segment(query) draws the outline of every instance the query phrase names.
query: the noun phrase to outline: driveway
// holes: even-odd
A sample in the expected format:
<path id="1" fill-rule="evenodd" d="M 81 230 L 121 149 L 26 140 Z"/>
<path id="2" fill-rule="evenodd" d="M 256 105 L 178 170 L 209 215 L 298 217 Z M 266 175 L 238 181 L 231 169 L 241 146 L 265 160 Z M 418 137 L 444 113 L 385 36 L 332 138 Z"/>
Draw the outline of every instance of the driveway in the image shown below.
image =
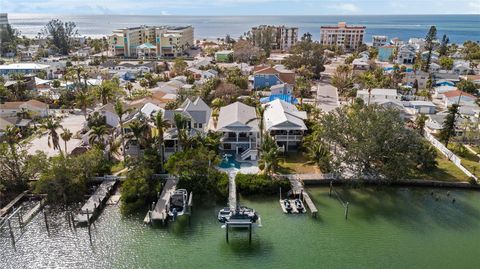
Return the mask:
<path id="1" fill-rule="evenodd" d="M 77 132 L 81 130 L 85 121 L 84 115 L 70 115 L 62 119 L 61 124 L 64 128 L 69 130 L 73 133 L 73 137 L 67 143 L 67 149 L 69 153 L 81 142 L 81 139 L 75 139 Z M 37 137 L 30 142 L 28 148 L 28 154 L 34 154 L 38 150 L 45 152 L 48 157 L 54 156 L 60 153 L 58 150 L 54 150 L 53 147 L 48 147 L 48 136 L 45 132 L 41 137 Z M 60 137 L 59 141 L 61 150 L 64 151 L 65 143 Z M 60 128 L 56 130 L 59 135 L 64 131 Z"/>
<path id="2" fill-rule="evenodd" d="M 317 83 L 317 106 L 323 111 L 327 112 L 327 113 L 339 107 L 339 103 L 338 94 L 337 88 L 330 84 L 330 83 L 323 81 Z"/>

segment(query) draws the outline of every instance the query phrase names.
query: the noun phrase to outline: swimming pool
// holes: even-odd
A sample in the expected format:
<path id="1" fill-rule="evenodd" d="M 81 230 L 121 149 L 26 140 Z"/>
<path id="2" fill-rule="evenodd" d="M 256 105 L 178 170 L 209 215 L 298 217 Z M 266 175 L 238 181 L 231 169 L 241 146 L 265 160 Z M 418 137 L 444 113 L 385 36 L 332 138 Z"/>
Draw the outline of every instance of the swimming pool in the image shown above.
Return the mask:
<path id="1" fill-rule="evenodd" d="M 219 165 L 219 167 L 224 168 L 235 168 L 240 169 L 241 165 L 240 163 L 236 161 L 234 157 L 232 155 L 228 154 L 229 155 L 224 155 L 223 159 L 222 157 L 222 161 Z"/>
<path id="2" fill-rule="evenodd" d="M 395 69 L 394 67 L 385 67 L 384 70 L 387 71 L 391 71 Z M 406 70 L 404 71 L 409 72 L 413 72 L 413 69 L 411 68 L 406 68 Z"/>

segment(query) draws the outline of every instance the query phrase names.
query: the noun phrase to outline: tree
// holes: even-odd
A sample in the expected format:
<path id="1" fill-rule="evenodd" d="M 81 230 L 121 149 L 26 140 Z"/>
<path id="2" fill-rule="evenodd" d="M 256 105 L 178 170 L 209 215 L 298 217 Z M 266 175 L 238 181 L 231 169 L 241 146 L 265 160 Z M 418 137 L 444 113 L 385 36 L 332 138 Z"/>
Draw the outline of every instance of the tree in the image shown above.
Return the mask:
<path id="1" fill-rule="evenodd" d="M 95 87 L 95 92 L 96 96 L 100 99 L 103 105 L 105 105 L 109 102 L 115 99 L 115 97 L 122 93 L 119 84 L 118 80 L 105 80 L 103 81 L 102 81 L 101 85 Z"/>
<path id="2" fill-rule="evenodd" d="M 292 55 L 287 57 L 284 61 L 286 66 L 291 69 L 296 69 L 300 68 L 304 66 L 310 70 L 313 74 L 313 78 L 318 79 L 320 78 L 320 73 L 324 71 L 325 69 L 324 65 L 326 61 L 327 57 L 324 56 L 324 50 L 321 44 L 306 40 L 304 41 L 299 41 L 291 48 L 290 52 Z"/>
<path id="3" fill-rule="evenodd" d="M 276 172 L 278 170 L 279 166 L 280 159 L 278 146 L 275 141 L 271 136 L 267 134 L 264 138 L 263 142 L 261 142 L 260 150 L 261 154 L 260 155 L 260 159 L 259 163 L 263 168 L 264 173 L 269 176 Z"/>
<path id="4" fill-rule="evenodd" d="M 462 80 L 456 85 L 459 90 L 472 94 L 477 94 L 478 92 L 478 88 L 479 88 L 474 82 L 467 80 Z"/>
<path id="5" fill-rule="evenodd" d="M 420 146 L 424 140 L 418 133 L 406 128 L 400 114 L 396 109 L 377 105 L 366 106 L 360 103 L 338 108 L 332 112 L 320 115 L 318 128 L 321 132 L 321 138 L 324 143 L 332 145 L 336 148 L 335 152 L 332 156 L 332 171 L 341 174 L 345 171 L 350 173 L 343 173 L 343 177 L 351 175 L 358 178 L 371 177 L 393 180 L 408 177 L 412 171 L 416 171 L 418 164 L 414 156 L 418 155 Z"/>
<path id="6" fill-rule="evenodd" d="M 123 125 L 123 117 L 127 112 L 128 114 L 128 110 L 125 110 L 122 103 L 119 99 L 117 99 L 114 106 L 115 112 L 119 118 L 119 122 L 121 135 L 121 141 L 122 153 L 122 157 L 125 158 L 125 135 Z"/>
<path id="7" fill-rule="evenodd" d="M 425 39 L 425 49 L 428 51 L 427 58 L 424 65 L 423 70 L 423 71 L 428 72 L 431 61 L 432 52 L 434 48 L 434 40 L 436 40 L 437 30 L 435 26 L 431 26 L 427 35 Z"/>
<path id="8" fill-rule="evenodd" d="M 72 45 L 73 37 L 77 35 L 78 33 L 76 26 L 74 22 L 65 22 L 65 23 L 58 19 L 55 19 L 48 22 L 43 31 L 47 36 L 51 37 L 53 45 L 58 49 L 60 53 L 64 55 L 68 55 Z"/>
<path id="9" fill-rule="evenodd" d="M 428 117 L 424 114 L 420 114 L 415 120 L 415 121 L 416 128 L 423 137 L 424 134 L 424 130 L 426 122 L 428 119 Z"/>
<path id="10" fill-rule="evenodd" d="M 449 38 L 444 34 L 442 38 L 442 39 L 439 50 L 438 53 L 439 51 L 440 56 L 447 56 L 449 40 Z"/>
<path id="11" fill-rule="evenodd" d="M 145 121 L 141 119 L 134 119 L 129 125 L 132 135 L 138 143 L 138 147 L 139 151 L 144 146 L 144 143 L 147 137 L 146 132 L 148 129 Z"/>
<path id="12" fill-rule="evenodd" d="M 82 89 L 78 91 L 75 96 L 75 105 L 76 107 L 81 109 L 84 115 L 85 119 L 87 118 L 87 108 L 93 104 L 94 100 L 91 94 L 88 90 Z"/>
<path id="13" fill-rule="evenodd" d="M 349 65 L 343 64 L 345 65 L 339 65 L 336 69 L 333 75 L 332 80 L 332 85 L 336 87 L 339 91 L 339 95 L 344 97 L 347 96 L 348 92 L 352 90 L 353 86 L 353 82 L 352 71 L 351 67 Z"/>
<path id="14" fill-rule="evenodd" d="M 57 118 L 50 117 L 46 118 L 44 122 L 40 127 L 48 132 L 48 146 L 51 147 L 53 146 L 53 149 L 56 150 L 56 149 L 61 150 L 60 148 L 59 141 L 59 136 L 57 132 L 57 129 L 61 128 L 61 125 Z"/>
<path id="15" fill-rule="evenodd" d="M 71 131 L 67 129 L 66 130 L 64 127 L 62 135 L 61 133 L 60 136 L 64 142 L 64 149 L 65 155 L 68 155 L 67 144 L 67 142 L 71 139 L 73 135 Z"/>
<path id="16" fill-rule="evenodd" d="M 89 137 L 89 144 L 92 145 L 97 145 L 102 149 L 104 149 L 106 145 L 105 136 L 109 134 L 109 132 L 108 128 L 104 125 L 100 126 L 95 126 L 90 130 Z"/>
<path id="17" fill-rule="evenodd" d="M 311 85 L 309 80 L 304 77 L 298 77 L 295 82 L 294 92 L 300 99 L 300 105 L 304 104 L 303 103 L 303 99 L 310 96 L 311 94 Z"/>
<path id="18" fill-rule="evenodd" d="M 448 114 L 445 119 L 443 123 L 442 129 L 440 130 L 439 137 L 440 139 L 445 145 L 447 148 L 452 136 L 453 137 L 454 137 L 456 133 L 456 122 L 459 106 L 458 104 L 453 104 L 452 106 L 448 108 Z"/>
<path id="19" fill-rule="evenodd" d="M 453 67 L 454 61 L 453 59 L 449 57 L 443 56 L 444 57 L 440 57 L 439 62 L 442 69 L 447 70 L 451 70 Z"/>
<path id="20" fill-rule="evenodd" d="M 180 58 L 176 58 L 174 61 L 173 67 L 172 70 L 175 74 L 176 75 L 178 75 L 183 74 L 188 66 L 184 59 Z"/>
<path id="21" fill-rule="evenodd" d="M 175 113 L 174 116 L 174 122 L 176 129 L 178 138 L 178 142 L 180 147 L 185 147 L 185 143 L 187 138 L 186 128 L 187 130 L 187 124 L 189 120 L 190 119 L 180 113 Z"/>
<path id="22" fill-rule="evenodd" d="M 329 150 L 325 144 L 319 141 L 315 141 L 312 145 L 307 148 L 307 154 L 308 160 L 307 164 L 314 165 L 318 167 L 323 173 L 327 173 L 331 172 L 332 169 L 331 164 L 331 155 L 329 151 Z"/>
<path id="23" fill-rule="evenodd" d="M 165 161 L 164 154 L 164 132 L 170 125 L 168 121 L 164 119 L 162 111 L 158 111 L 154 118 L 154 121 L 155 127 L 158 133 L 156 142 L 160 158 L 160 163 L 161 167 L 160 170 L 163 171 L 163 165 Z"/>
<path id="24" fill-rule="evenodd" d="M 233 48 L 234 52 L 233 56 L 235 61 L 245 63 L 253 63 L 259 60 L 262 56 L 262 51 L 260 48 L 253 45 L 248 41 L 246 40 L 240 40 L 234 44 Z"/>

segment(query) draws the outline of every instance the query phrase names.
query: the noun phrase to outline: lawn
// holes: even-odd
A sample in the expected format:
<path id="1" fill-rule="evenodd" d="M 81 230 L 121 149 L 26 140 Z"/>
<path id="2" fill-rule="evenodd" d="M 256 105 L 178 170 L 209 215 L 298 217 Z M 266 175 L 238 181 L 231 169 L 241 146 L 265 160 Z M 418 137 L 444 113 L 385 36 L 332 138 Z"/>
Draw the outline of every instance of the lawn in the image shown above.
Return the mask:
<path id="1" fill-rule="evenodd" d="M 464 167 L 476 176 L 480 178 L 480 158 L 465 148 L 462 149 L 462 146 L 458 146 L 458 144 L 454 143 L 449 144 L 449 149 L 453 151 L 457 156 L 461 158 L 461 162 Z"/>
<path id="2" fill-rule="evenodd" d="M 416 171 L 418 172 L 413 173 L 412 177 L 419 179 L 431 180 L 446 181 L 464 181 L 464 182 L 469 180 L 468 176 L 464 173 L 453 163 L 444 156 L 441 152 L 437 150 L 437 156 L 436 160 L 437 162 L 437 167 L 430 171 L 426 172 L 422 172 Z"/>
<path id="3" fill-rule="evenodd" d="M 289 152 L 282 156 L 283 162 L 280 163 L 281 168 L 279 169 L 279 173 L 286 174 L 307 174 L 320 173 L 319 169 L 315 166 L 311 165 L 306 165 L 307 159 L 302 152 Z"/>

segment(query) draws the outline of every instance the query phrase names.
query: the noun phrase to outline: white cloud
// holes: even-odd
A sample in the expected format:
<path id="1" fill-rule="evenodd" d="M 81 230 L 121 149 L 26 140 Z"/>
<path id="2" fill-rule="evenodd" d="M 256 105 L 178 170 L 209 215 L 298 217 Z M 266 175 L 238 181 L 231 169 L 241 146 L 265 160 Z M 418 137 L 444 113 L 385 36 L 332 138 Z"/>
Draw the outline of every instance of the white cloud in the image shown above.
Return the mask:
<path id="1" fill-rule="evenodd" d="M 338 4 L 329 6 L 333 9 L 340 10 L 346 12 L 350 12 L 354 13 L 359 11 L 359 9 L 355 4 L 351 3 L 342 3 Z"/>
<path id="2" fill-rule="evenodd" d="M 480 13 L 480 1 L 473 1 L 475 2 L 470 2 L 469 1 L 468 6 L 474 9 L 473 12 L 477 14 Z"/>

